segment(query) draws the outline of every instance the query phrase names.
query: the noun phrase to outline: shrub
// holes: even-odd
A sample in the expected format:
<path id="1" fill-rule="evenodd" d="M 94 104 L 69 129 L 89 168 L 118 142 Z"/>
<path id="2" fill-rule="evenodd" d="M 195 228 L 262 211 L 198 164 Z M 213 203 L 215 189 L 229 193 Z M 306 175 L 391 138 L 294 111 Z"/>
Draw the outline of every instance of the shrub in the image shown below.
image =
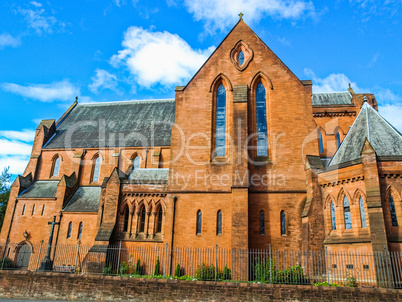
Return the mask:
<path id="1" fill-rule="evenodd" d="M 153 275 L 156 276 L 160 275 L 160 264 L 159 257 L 158 255 L 155 266 L 154 273 Z"/>
<path id="2" fill-rule="evenodd" d="M 139 260 L 138 258 L 134 273 L 134 275 L 142 275 L 141 262 L 140 258 Z"/>
<path id="3" fill-rule="evenodd" d="M 356 277 L 355 277 L 349 272 L 348 272 L 345 274 L 346 282 L 344 282 L 344 286 L 351 287 L 357 287 L 357 282 Z"/>
<path id="4" fill-rule="evenodd" d="M 305 282 L 304 273 L 303 269 L 300 265 L 296 265 L 285 269 L 278 270 L 275 264 L 275 261 L 271 258 L 266 259 L 262 259 L 256 258 L 254 266 L 254 281 L 284 284 L 300 284 Z"/>
<path id="5" fill-rule="evenodd" d="M 177 278 L 181 277 L 181 271 L 180 264 L 177 264 L 174 275 L 174 277 L 178 277 Z"/>
<path id="6" fill-rule="evenodd" d="M 254 279 L 255 281 L 266 282 L 270 281 L 270 278 L 275 279 L 276 279 L 276 274 L 275 263 L 273 259 L 272 258 L 264 259 L 266 258 L 261 259 L 257 257 L 255 260 L 256 262 L 254 266 Z"/>
<path id="7" fill-rule="evenodd" d="M 217 266 L 215 271 L 215 266 L 212 263 L 210 266 L 206 266 L 204 262 L 202 265 L 198 266 L 195 276 L 198 280 L 215 280 L 215 273 L 216 271 L 216 279 L 219 280 L 231 280 L 231 269 L 229 268 L 225 265 L 224 269 L 221 271 Z"/>
<path id="8" fill-rule="evenodd" d="M 106 275 L 111 275 L 112 273 L 112 268 L 110 263 L 108 267 L 105 266 L 103 269 L 103 274 Z"/>
<path id="9" fill-rule="evenodd" d="M 0 270 L 1 268 L 3 269 L 7 269 L 14 268 L 14 265 L 11 259 L 7 257 L 6 257 L 0 260 Z"/>
<path id="10" fill-rule="evenodd" d="M 229 268 L 225 265 L 225 266 L 222 272 L 221 271 L 221 275 L 219 279 L 224 280 L 231 280 L 231 269 Z"/>
<path id="11" fill-rule="evenodd" d="M 123 261 L 122 262 L 120 266 L 120 274 L 122 275 L 127 274 L 129 270 L 129 266 L 127 262 Z"/>
<path id="12" fill-rule="evenodd" d="M 313 286 L 329 286 L 336 287 L 340 287 L 340 285 L 339 284 L 331 283 L 333 284 L 326 282 L 318 282 L 313 284 L 315 285 Z"/>

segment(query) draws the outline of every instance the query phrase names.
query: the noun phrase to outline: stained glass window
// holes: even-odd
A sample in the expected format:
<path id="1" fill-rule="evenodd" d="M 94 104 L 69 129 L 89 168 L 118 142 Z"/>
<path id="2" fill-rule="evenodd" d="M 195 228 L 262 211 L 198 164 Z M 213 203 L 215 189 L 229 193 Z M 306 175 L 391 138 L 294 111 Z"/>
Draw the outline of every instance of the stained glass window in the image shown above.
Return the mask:
<path id="1" fill-rule="evenodd" d="M 284 211 L 282 211 L 281 214 L 281 235 L 286 235 L 286 215 Z"/>
<path id="2" fill-rule="evenodd" d="M 340 134 L 338 130 L 336 133 L 336 137 L 337 147 L 338 147 L 338 149 L 341 144 Z"/>
<path id="3" fill-rule="evenodd" d="M 266 105 L 266 92 L 263 84 L 261 82 L 257 85 L 256 92 L 256 113 L 257 135 L 257 156 L 268 156 L 267 135 L 267 128 Z"/>
<path id="4" fill-rule="evenodd" d="M 53 170 L 53 176 L 57 176 L 59 174 L 60 164 L 61 160 L 60 157 L 57 157 L 55 160 Z"/>
<path id="5" fill-rule="evenodd" d="M 159 207 L 158 214 L 157 230 L 157 233 L 161 233 L 162 229 L 162 217 L 163 213 L 162 211 L 162 207 Z"/>
<path id="6" fill-rule="evenodd" d="M 72 226 L 72 222 L 69 222 L 67 236 L 67 238 L 71 238 Z"/>
<path id="7" fill-rule="evenodd" d="M 344 208 L 344 213 L 345 225 L 345 229 L 352 229 L 352 225 L 351 216 L 350 207 L 348 198 L 345 195 L 344 200 L 343 206 Z"/>
<path id="8" fill-rule="evenodd" d="M 319 149 L 320 153 L 324 153 L 323 139 L 321 131 L 320 130 L 318 134 L 319 138 Z"/>
<path id="9" fill-rule="evenodd" d="M 82 221 L 81 223 L 80 221 L 78 234 L 77 238 L 80 239 L 81 239 L 82 235 L 83 225 Z"/>
<path id="10" fill-rule="evenodd" d="M 136 157 L 135 158 L 133 162 L 133 170 L 139 169 L 140 163 L 140 157 L 138 156 Z"/>
<path id="11" fill-rule="evenodd" d="M 217 214 L 217 234 L 222 234 L 222 213 L 220 209 Z"/>
<path id="12" fill-rule="evenodd" d="M 392 222 L 392 226 L 398 226 L 397 216 L 396 213 L 394 200 L 392 196 L 393 195 L 389 195 L 389 202 L 391 217 Z"/>
<path id="13" fill-rule="evenodd" d="M 101 160 L 100 156 L 98 156 L 95 161 L 94 167 L 93 174 L 92 182 L 97 182 L 99 179 L 100 168 Z"/>
<path id="14" fill-rule="evenodd" d="M 332 226 L 332 230 L 336 230 L 336 224 L 335 211 L 335 207 L 333 202 L 331 202 L 331 218 Z"/>
<path id="15" fill-rule="evenodd" d="M 143 207 L 141 212 L 140 223 L 140 228 L 139 232 L 144 232 L 145 230 L 145 224 L 146 214 L 145 207 Z"/>
<path id="16" fill-rule="evenodd" d="M 202 213 L 200 209 L 197 213 L 197 219 L 196 234 L 201 234 L 202 224 Z"/>
<path id="17" fill-rule="evenodd" d="M 243 65 L 245 57 L 244 58 L 244 54 L 243 51 L 240 51 L 238 57 L 238 61 L 240 65 Z"/>
<path id="18" fill-rule="evenodd" d="M 218 88 L 217 92 L 216 101 L 216 135 L 215 142 L 216 140 L 215 152 L 215 156 L 220 157 L 225 157 L 226 131 L 226 92 L 225 88 L 222 83 Z"/>
<path id="19" fill-rule="evenodd" d="M 260 235 L 265 235 L 265 216 L 264 211 L 261 211 L 260 214 Z"/>
<path id="20" fill-rule="evenodd" d="M 361 197 L 360 196 L 359 203 L 360 210 L 361 226 L 362 228 L 366 228 L 367 227 L 365 211 L 363 198 Z"/>
<path id="21" fill-rule="evenodd" d="M 124 219 L 124 226 L 123 231 L 126 232 L 128 231 L 129 214 L 129 209 L 127 205 L 125 211 L 124 216 L 125 214 Z"/>

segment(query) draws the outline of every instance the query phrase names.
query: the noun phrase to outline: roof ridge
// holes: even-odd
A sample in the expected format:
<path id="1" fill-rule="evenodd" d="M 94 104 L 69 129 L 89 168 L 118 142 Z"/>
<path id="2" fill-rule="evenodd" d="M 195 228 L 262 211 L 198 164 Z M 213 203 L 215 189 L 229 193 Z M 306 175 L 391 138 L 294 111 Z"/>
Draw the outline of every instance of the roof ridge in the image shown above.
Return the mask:
<path id="1" fill-rule="evenodd" d="M 334 92 L 323 92 L 313 93 L 313 95 L 322 94 L 335 94 L 346 93 L 350 94 L 350 92 L 348 91 L 338 91 Z"/>
<path id="2" fill-rule="evenodd" d="M 137 100 L 133 100 L 115 101 L 101 102 L 85 103 L 81 103 L 76 106 L 98 106 L 114 104 L 131 103 L 151 103 L 164 102 L 174 102 L 175 100 L 174 98 L 171 98 L 167 99 L 155 99 Z"/>

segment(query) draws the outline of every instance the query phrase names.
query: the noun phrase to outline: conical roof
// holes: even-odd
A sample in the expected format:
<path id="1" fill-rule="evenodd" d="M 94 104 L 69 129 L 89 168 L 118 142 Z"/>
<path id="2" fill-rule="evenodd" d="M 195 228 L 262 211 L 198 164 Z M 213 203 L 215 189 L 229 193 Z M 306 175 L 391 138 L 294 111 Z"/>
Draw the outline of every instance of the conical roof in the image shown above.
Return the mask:
<path id="1" fill-rule="evenodd" d="M 352 161 L 361 158 L 361 153 L 366 137 L 378 156 L 402 156 L 402 135 L 373 108 L 365 101 L 360 112 L 341 145 L 331 160 L 328 166 L 336 165 Z"/>

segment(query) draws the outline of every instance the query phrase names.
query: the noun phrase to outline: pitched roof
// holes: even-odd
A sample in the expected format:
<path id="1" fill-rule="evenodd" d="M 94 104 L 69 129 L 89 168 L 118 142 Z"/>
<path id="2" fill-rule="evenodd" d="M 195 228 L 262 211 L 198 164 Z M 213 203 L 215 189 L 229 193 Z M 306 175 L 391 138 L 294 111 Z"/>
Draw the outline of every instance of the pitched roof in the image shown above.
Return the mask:
<path id="1" fill-rule="evenodd" d="M 35 181 L 25 190 L 17 197 L 21 198 L 56 198 L 57 188 L 59 181 Z"/>
<path id="2" fill-rule="evenodd" d="M 171 128 L 175 120 L 175 103 L 174 99 L 167 99 L 165 100 L 130 101 L 103 103 L 79 104 L 57 125 L 56 133 L 44 147 L 46 149 L 79 148 L 122 147 L 157 146 L 170 146 L 171 134 Z"/>
<path id="3" fill-rule="evenodd" d="M 98 208 L 100 199 L 101 191 L 101 187 L 79 187 L 66 206 L 63 211 L 66 212 L 98 212 Z"/>
<path id="4" fill-rule="evenodd" d="M 365 102 L 360 112 L 341 145 L 333 157 L 328 166 L 336 165 L 349 162 L 361 158 L 361 153 L 366 137 L 375 151 L 377 156 L 402 156 L 402 134 L 400 133 L 381 116 L 378 112 Z"/>
<path id="5" fill-rule="evenodd" d="M 169 171 L 169 169 L 136 169 L 131 172 L 129 176 L 129 180 L 132 182 L 142 184 L 150 184 L 167 183 L 168 179 Z"/>
<path id="6" fill-rule="evenodd" d="M 316 93 L 312 95 L 312 102 L 313 106 L 317 106 L 336 105 L 351 105 L 352 103 L 352 96 L 350 92 L 334 92 L 332 93 Z"/>

